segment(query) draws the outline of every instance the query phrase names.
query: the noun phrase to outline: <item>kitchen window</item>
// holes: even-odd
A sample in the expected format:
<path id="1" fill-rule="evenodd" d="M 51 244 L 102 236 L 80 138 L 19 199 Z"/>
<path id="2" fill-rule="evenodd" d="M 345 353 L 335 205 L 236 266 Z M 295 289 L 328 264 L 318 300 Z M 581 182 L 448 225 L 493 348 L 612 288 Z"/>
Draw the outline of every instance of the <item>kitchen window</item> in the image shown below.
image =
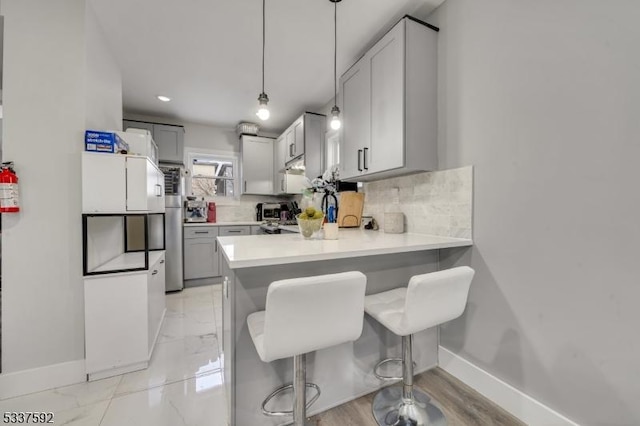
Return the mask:
<path id="1" fill-rule="evenodd" d="M 207 198 L 222 197 L 228 197 L 232 198 L 236 196 L 237 157 L 230 155 L 221 155 L 211 154 L 189 153 L 189 172 L 190 176 L 189 193 L 194 196 Z"/>

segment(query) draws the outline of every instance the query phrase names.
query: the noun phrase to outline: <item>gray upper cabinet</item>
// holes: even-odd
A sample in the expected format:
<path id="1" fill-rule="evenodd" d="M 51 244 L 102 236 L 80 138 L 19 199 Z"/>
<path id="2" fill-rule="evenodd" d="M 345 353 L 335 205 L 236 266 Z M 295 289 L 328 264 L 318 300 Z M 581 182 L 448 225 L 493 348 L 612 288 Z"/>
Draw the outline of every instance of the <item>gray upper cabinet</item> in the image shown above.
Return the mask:
<path id="1" fill-rule="evenodd" d="M 160 161 L 165 162 L 177 163 L 182 164 L 184 161 L 184 128 L 180 126 L 176 126 L 157 124 L 153 124 L 153 137 L 158 147 L 158 155 Z"/>
<path id="2" fill-rule="evenodd" d="M 281 137 L 286 141 L 286 155 L 285 160 L 288 162 L 301 157 L 304 153 L 305 146 L 304 139 L 304 115 L 296 120 L 283 134 Z"/>
<path id="3" fill-rule="evenodd" d="M 274 168 L 273 164 L 274 160 L 274 140 L 269 138 L 249 136 L 243 135 L 240 141 L 241 165 L 241 194 L 273 195 L 274 173 Z"/>
<path id="4" fill-rule="evenodd" d="M 324 170 L 324 138 L 326 130 L 326 116 L 319 114 L 306 112 L 293 122 L 278 139 L 285 149 L 284 155 L 286 165 L 303 160 L 305 167 L 305 173 L 308 178 L 312 180 L 322 174 Z M 280 154 L 276 152 L 274 158 L 278 159 Z M 273 179 L 276 181 L 276 193 L 278 193 L 277 179 Z M 275 150 L 282 149 L 280 146 L 276 146 Z"/>
<path id="5" fill-rule="evenodd" d="M 437 166 L 437 32 L 425 25 L 405 17 L 387 33 L 356 63 L 340 79 L 340 100 L 343 117 L 340 148 L 340 176 L 342 180 L 361 181 L 373 180 L 421 171 L 435 170 Z"/>
<path id="6" fill-rule="evenodd" d="M 295 151 L 296 146 L 295 139 L 295 133 L 293 125 L 285 131 L 284 138 L 286 142 L 286 161 L 288 162 L 295 158 L 296 158 Z"/>
<path id="7" fill-rule="evenodd" d="M 365 173 L 374 173 L 404 167 L 404 143 L 390 143 L 390 141 L 404 141 L 404 109 L 403 78 L 405 66 L 404 57 L 404 29 L 402 25 L 398 25 L 381 40 L 370 50 L 370 59 L 369 63 L 370 79 L 371 129 L 369 148 L 363 153 L 363 166 Z"/>
<path id="8" fill-rule="evenodd" d="M 148 130 L 153 136 L 153 123 L 142 122 L 140 121 L 123 120 L 123 129 L 125 132 L 128 128 L 132 128 L 143 129 Z"/>
<path id="9" fill-rule="evenodd" d="M 371 117 L 370 112 L 370 76 L 365 67 L 364 61 L 359 61 L 342 76 L 340 83 L 340 94 L 342 102 L 342 114 L 341 141 L 349 141 L 348 150 L 344 142 L 340 142 L 340 177 L 342 180 L 361 175 L 364 170 L 363 165 L 363 157 L 365 148 L 369 148 L 370 140 Z"/>
<path id="10" fill-rule="evenodd" d="M 283 182 L 284 170 L 286 163 L 287 152 L 286 141 L 285 135 L 283 133 L 274 143 L 274 151 L 273 178 L 273 188 L 275 194 L 279 194 L 284 191 Z"/>
<path id="11" fill-rule="evenodd" d="M 326 120 L 326 116 L 318 114 L 308 113 L 303 114 L 303 128 L 301 129 L 304 136 L 304 153 L 305 175 L 311 180 L 319 176 L 324 172 L 325 164 L 325 146 Z"/>
<path id="12" fill-rule="evenodd" d="M 123 130 L 130 128 L 134 128 L 145 129 L 151 132 L 151 135 L 158 147 L 158 158 L 160 162 L 164 162 L 182 164 L 184 163 L 184 127 L 175 125 L 162 124 L 131 120 L 123 120 Z"/>
<path id="13" fill-rule="evenodd" d="M 301 116 L 293 125 L 293 130 L 294 139 L 292 142 L 292 155 L 290 159 L 298 158 L 300 156 L 304 154 L 305 145 L 304 122 L 304 116 Z"/>

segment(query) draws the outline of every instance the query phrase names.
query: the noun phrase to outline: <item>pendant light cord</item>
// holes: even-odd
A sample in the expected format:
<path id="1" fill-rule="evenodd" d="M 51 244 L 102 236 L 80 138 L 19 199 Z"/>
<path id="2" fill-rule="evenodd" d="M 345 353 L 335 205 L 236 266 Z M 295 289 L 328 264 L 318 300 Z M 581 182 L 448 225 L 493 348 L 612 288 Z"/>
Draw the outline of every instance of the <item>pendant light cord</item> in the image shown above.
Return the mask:
<path id="1" fill-rule="evenodd" d="M 337 105 L 337 0 L 334 4 L 334 105 Z"/>
<path id="2" fill-rule="evenodd" d="M 262 72 L 262 93 L 264 93 L 265 68 L 265 13 L 265 0 L 263 0 L 262 17 Z"/>

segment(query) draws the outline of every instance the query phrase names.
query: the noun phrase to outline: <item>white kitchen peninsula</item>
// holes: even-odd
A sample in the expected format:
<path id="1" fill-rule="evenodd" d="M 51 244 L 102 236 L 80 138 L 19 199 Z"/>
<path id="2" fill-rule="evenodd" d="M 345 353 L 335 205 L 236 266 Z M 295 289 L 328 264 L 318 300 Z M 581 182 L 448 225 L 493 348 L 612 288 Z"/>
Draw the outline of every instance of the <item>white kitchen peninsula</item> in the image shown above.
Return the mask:
<path id="1" fill-rule="evenodd" d="M 245 425 L 253 424 L 280 425 L 291 420 L 287 417 L 266 417 L 261 412 L 261 404 L 265 397 L 282 384 L 292 382 L 292 359 L 286 359 L 264 364 L 258 357 L 247 328 L 246 319 L 249 314 L 264 309 L 268 285 L 275 280 L 354 270 L 362 271 L 367 277 L 367 294 L 374 293 L 406 285 L 412 275 L 438 270 L 438 249 L 472 246 L 472 240 L 414 234 L 387 234 L 378 231 L 352 230 L 341 229 L 339 240 L 305 240 L 298 234 L 264 235 L 237 237 L 217 237 L 223 253 L 223 345 L 225 380 L 228 397 L 230 424 Z M 373 391 L 387 384 L 375 378 L 373 368 L 381 359 L 400 355 L 400 338 L 389 332 L 377 322 L 365 317 L 363 333 L 357 341 L 318 351 L 307 357 L 307 380 L 319 385 L 322 393 L 318 400 L 307 412 L 312 415 Z M 417 373 L 437 365 L 437 329 L 429 329 L 414 336 L 414 358 Z"/>

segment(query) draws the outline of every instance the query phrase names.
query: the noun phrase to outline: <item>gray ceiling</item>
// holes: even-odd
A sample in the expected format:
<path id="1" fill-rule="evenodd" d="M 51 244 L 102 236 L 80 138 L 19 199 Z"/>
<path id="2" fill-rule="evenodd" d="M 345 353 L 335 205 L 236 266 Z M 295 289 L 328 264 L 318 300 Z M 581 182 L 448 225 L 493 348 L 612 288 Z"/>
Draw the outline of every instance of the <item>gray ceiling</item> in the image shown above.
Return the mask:
<path id="1" fill-rule="evenodd" d="M 259 121 L 255 115 L 261 82 L 261 0 L 92 0 L 92 4 L 122 71 L 124 111 L 171 117 L 182 120 L 232 128 L 240 121 Z M 327 0 L 267 0 L 265 92 L 270 96 L 271 120 L 261 123 L 261 128 L 268 131 L 281 131 L 304 110 L 317 111 L 333 97 L 333 3 Z M 366 49 L 372 40 L 383 33 L 405 13 L 424 18 L 444 0 L 344 0 L 338 4 L 338 75 L 345 71 Z M 173 98 L 170 103 L 162 103 L 155 98 L 160 93 Z"/>

